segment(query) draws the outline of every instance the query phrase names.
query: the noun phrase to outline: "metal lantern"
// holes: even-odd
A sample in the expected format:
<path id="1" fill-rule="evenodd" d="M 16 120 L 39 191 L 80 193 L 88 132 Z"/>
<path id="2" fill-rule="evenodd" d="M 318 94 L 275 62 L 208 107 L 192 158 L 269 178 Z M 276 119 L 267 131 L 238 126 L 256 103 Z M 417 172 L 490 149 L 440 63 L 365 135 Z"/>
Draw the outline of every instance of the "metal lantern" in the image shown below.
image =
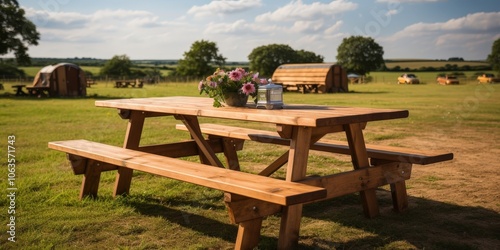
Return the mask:
<path id="1" fill-rule="evenodd" d="M 259 86 L 258 91 L 258 96 L 257 107 L 264 107 L 267 109 L 281 109 L 283 106 L 283 89 L 281 85 L 276 85 L 272 83 L 271 79 L 268 80 L 269 83 L 266 85 Z"/>

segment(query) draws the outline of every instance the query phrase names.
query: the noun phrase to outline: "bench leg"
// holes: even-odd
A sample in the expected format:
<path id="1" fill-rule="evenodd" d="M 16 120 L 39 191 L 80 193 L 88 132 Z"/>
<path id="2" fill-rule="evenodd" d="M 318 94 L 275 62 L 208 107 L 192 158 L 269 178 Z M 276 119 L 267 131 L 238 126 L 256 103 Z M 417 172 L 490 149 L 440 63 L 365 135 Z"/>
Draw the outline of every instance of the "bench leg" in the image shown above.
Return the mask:
<path id="1" fill-rule="evenodd" d="M 363 124 L 350 124 L 345 126 L 345 130 L 348 141 L 349 147 L 351 151 L 351 155 L 353 163 L 354 169 L 368 168 L 370 165 L 366 148 L 365 141 L 362 132 Z M 379 210 L 376 195 L 375 189 L 369 189 L 361 192 L 360 194 L 362 201 L 364 213 L 367 218 L 372 218 L 379 215 Z"/>
<path id="2" fill-rule="evenodd" d="M 260 239 L 260 233 L 262 225 L 262 218 L 257 218 L 252 220 L 241 222 L 239 224 L 237 237 L 234 249 L 240 250 L 249 250 L 253 249 L 258 246 Z"/>
<path id="3" fill-rule="evenodd" d="M 123 148 L 134 149 L 138 149 L 140 140 L 144 123 L 145 117 L 141 112 L 132 111 L 130 115 L 126 134 Z M 128 168 L 123 167 L 119 167 L 115 183 L 115 186 L 113 196 L 125 195 L 129 193 L 132 178 L 133 170 Z"/>
<path id="4" fill-rule="evenodd" d="M 93 160 L 87 160 L 87 166 L 86 166 L 84 175 L 80 192 L 80 200 L 86 197 L 97 197 L 99 183 L 102 170 L 100 164 L 97 162 Z"/>
<path id="5" fill-rule="evenodd" d="M 396 212 L 401 212 L 405 211 L 408 207 L 408 201 L 407 192 L 406 190 L 405 181 L 401 181 L 396 183 L 390 184 L 392 199 L 393 203 L 393 207 Z"/>
<path id="6" fill-rule="evenodd" d="M 405 180 L 401 180 L 401 181 L 390 183 L 391 195 L 392 196 L 393 208 L 395 212 L 402 212 L 408 209 L 408 199 L 406 187 Z M 374 158 L 372 158 L 371 161 L 372 165 L 376 166 L 384 164 L 391 163 L 391 161 L 382 160 Z M 410 166 L 411 168 L 411 164 L 409 164 Z M 410 172 L 409 170 L 408 173 Z"/>

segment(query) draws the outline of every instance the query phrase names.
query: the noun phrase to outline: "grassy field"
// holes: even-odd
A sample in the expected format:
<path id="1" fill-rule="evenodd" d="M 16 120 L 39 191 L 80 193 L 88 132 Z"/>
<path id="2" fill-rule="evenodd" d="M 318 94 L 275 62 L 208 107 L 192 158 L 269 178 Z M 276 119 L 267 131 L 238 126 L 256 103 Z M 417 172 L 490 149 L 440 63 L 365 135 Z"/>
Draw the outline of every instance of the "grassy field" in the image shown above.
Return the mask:
<path id="1" fill-rule="evenodd" d="M 164 83 L 157 85 L 147 85 L 141 89 L 115 89 L 111 83 L 100 82 L 89 89 L 87 98 L 46 98 L 14 97 L 10 83 L 4 83 L 5 90 L 0 90 L 0 145 L 2 149 L 0 174 L 2 198 L 0 203 L 3 228 L 0 232 L 0 249 L 232 249 L 237 227 L 229 223 L 221 192 L 136 172 L 133 181 L 130 196 L 113 199 L 111 195 L 115 176 L 111 171 L 102 175 L 98 199 L 77 200 L 82 177 L 73 175 L 64 154 L 46 148 L 49 141 L 76 139 L 85 139 L 120 146 L 123 141 L 127 121 L 120 119 L 115 110 L 95 107 L 94 101 L 104 99 L 186 95 L 198 96 L 196 83 Z M 336 94 L 314 94 L 284 93 L 285 103 L 300 103 L 409 109 L 410 118 L 372 123 L 365 129 L 365 137 L 369 143 L 450 151 L 455 153 L 455 161 L 413 168 L 412 178 L 407 183 L 410 200 L 410 211 L 400 214 L 391 213 L 390 191 L 386 188 L 377 191 L 382 215 L 374 219 L 364 219 L 358 195 L 354 194 L 306 206 L 301 227 L 300 249 L 494 249 L 500 247 L 500 196 L 498 192 L 498 156 L 500 152 L 500 84 L 488 85 L 464 84 L 456 86 L 443 86 L 435 84 L 411 85 L 396 85 L 394 80 L 350 86 L 350 93 Z M 142 140 L 145 144 L 188 139 L 188 134 L 175 130 L 176 120 L 168 117 L 147 119 Z M 263 167 L 283 152 L 283 148 L 248 142 L 239 155 L 244 170 L 252 172 Z M 345 171 L 351 168 L 350 158 L 314 152 L 310 156 L 311 175 Z M 15 214 L 11 214 L 8 185 L 7 149 L 9 136 L 14 139 L 15 171 Z M 277 242 L 280 218 L 272 216 L 264 221 L 260 249 L 273 249 Z M 8 241 L 7 225 L 10 216 L 15 216 L 15 242 Z M 343 138 L 341 134 L 331 136 Z M 234 123 L 243 126 L 254 125 Z"/>

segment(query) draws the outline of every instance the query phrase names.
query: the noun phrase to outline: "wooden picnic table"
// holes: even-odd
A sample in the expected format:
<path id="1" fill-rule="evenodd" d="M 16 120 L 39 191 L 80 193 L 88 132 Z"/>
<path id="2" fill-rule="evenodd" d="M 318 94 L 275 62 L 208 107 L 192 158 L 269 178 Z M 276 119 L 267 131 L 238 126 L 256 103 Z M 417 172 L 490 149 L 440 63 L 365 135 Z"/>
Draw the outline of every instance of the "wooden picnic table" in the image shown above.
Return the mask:
<path id="1" fill-rule="evenodd" d="M 96 106 L 119 109 L 123 117 L 130 119 L 125 144 L 126 148 L 138 148 L 142 131 L 143 124 L 146 117 L 172 115 L 183 122 L 189 128 L 192 138 L 203 138 L 199 127 L 198 118 L 202 117 L 266 123 L 275 124 L 277 132 L 284 138 L 290 138 L 290 145 L 286 168 L 286 180 L 292 182 L 300 181 L 306 179 L 308 158 L 310 145 L 329 133 L 345 131 L 347 139 L 352 148 L 354 169 L 368 168 L 370 165 L 365 147 L 365 143 L 362 131 L 367 122 L 392 119 L 404 118 L 408 116 L 408 110 L 396 110 L 364 108 L 320 106 L 314 105 L 286 105 L 282 110 L 265 110 L 247 107 L 243 108 L 216 108 L 212 107 L 212 100 L 208 98 L 188 97 L 164 97 L 160 98 L 125 99 L 101 101 L 96 101 Z M 279 249 L 289 249 L 295 246 L 298 242 L 300 223 L 302 212 L 302 204 L 285 207 L 283 212 L 279 240 Z M 367 214 L 379 213 L 375 195 L 375 189 L 362 191 L 363 203 Z M 209 145 L 200 140 L 197 145 L 211 164 L 216 165 L 222 165 L 213 152 Z M 120 178 L 117 182 L 117 194 L 128 192 L 131 176 L 129 173 L 126 178 Z M 255 225 L 260 230 L 260 225 Z M 258 238 L 258 234 L 254 238 Z"/>
<path id="2" fill-rule="evenodd" d="M 27 95 L 23 90 L 23 88 L 27 85 L 12 85 L 12 88 L 16 89 L 16 94 L 14 95 L 18 96 L 22 96 Z"/>
<path id="3" fill-rule="evenodd" d="M 117 80 L 119 81 L 115 81 L 115 88 L 126 88 L 129 86 L 135 87 L 142 88 L 144 84 L 144 81 L 140 80 Z"/>

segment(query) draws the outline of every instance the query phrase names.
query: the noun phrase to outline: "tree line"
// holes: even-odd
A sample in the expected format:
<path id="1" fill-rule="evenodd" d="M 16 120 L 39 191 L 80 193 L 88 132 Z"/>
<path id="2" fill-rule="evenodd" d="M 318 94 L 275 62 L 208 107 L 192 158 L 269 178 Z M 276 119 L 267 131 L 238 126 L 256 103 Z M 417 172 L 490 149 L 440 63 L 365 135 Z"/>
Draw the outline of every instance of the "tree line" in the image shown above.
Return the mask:
<path id="1" fill-rule="evenodd" d="M 492 67 L 487 65 L 465 65 L 459 66 L 456 64 L 446 64 L 443 66 L 438 67 L 428 66 L 423 66 L 416 69 L 412 69 L 408 67 L 402 67 L 397 65 L 391 68 L 387 67 L 380 69 L 380 71 L 399 72 L 426 72 L 449 71 L 485 71 L 492 70 Z"/>

